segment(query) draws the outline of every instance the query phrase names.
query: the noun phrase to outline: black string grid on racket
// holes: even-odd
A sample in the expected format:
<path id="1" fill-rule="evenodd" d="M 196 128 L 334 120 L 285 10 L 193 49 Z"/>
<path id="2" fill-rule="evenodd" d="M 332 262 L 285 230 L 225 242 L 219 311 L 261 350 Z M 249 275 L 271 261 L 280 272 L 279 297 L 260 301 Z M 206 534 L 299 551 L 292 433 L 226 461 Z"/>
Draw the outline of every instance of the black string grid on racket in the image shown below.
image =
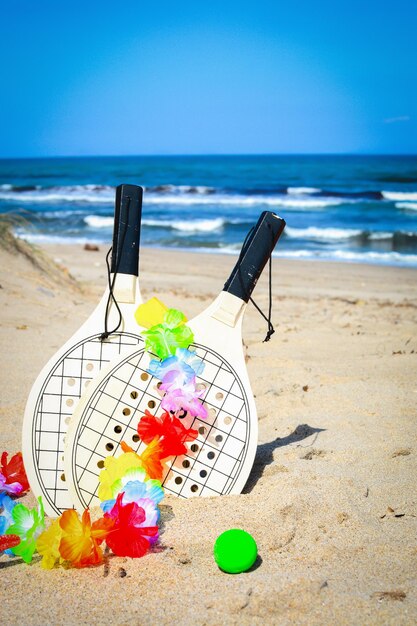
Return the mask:
<path id="1" fill-rule="evenodd" d="M 64 444 L 63 439 L 67 431 L 68 422 L 79 399 L 89 381 L 95 377 L 102 367 L 125 350 L 137 345 L 141 340 L 139 336 L 129 333 L 116 333 L 109 342 L 103 343 L 97 335 L 87 337 L 70 348 L 58 361 L 48 375 L 36 402 L 32 430 L 32 447 L 33 463 L 46 498 L 50 504 L 57 512 L 70 506 L 68 492 L 65 480 L 63 462 Z"/>
<path id="2" fill-rule="evenodd" d="M 251 295 L 248 294 L 242 274 L 241 269 L 241 265 L 240 263 L 247 250 L 250 237 L 254 231 L 254 227 L 252 227 L 246 236 L 238 260 L 238 272 L 239 280 L 247 298 L 253 305 L 267 323 L 268 325 L 267 333 L 263 342 L 268 342 L 271 338 L 275 331 L 274 327 L 271 320 L 272 314 L 272 254 L 275 244 L 273 233 L 270 224 L 267 225 L 271 232 L 271 248 L 269 254 L 269 276 L 268 280 L 269 292 L 268 316 L 266 316 L 254 300 Z"/>
<path id="3" fill-rule="evenodd" d="M 181 497 L 196 495 L 216 495 L 230 492 L 245 458 L 249 437 L 248 402 L 244 391 L 235 372 L 220 356 L 210 349 L 195 344 L 197 355 L 203 360 L 205 367 L 203 374 L 197 377 L 197 384 L 207 387 L 203 399 L 209 413 L 207 420 L 189 416 L 183 418 L 184 426 L 198 430 L 198 437 L 189 447 L 188 453 L 169 462 L 163 478 L 163 486 L 166 491 Z M 97 503 L 98 477 L 104 465 L 104 459 L 110 455 L 118 455 L 122 439 L 140 453 L 144 446 L 140 444 L 136 429 L 140 418 L 147 409 L 157 415 L 162 399 L 157 387 L 158 380 L 147 372 L 149 356 L 143 349 L 126 359 L 110 373 L 93 395 L 80 420 L 71 459 L 73 480 L 81 503 L 86 507 Z"/>

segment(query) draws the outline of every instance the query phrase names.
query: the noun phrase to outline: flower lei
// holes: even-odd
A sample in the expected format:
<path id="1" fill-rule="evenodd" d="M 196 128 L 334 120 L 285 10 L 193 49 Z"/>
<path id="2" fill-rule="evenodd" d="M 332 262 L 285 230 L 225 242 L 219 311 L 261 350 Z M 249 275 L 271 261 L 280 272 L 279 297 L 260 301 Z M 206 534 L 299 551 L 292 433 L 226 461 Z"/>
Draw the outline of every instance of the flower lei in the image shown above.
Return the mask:
<path id="1" fill-rule="evenodd" d="M 201 401 L 202 391 L 196 388 L 196 377 L 202 372 L 204 364 L 188 347 L 193 341 L 193 334 L 182 312 L 172 309 L 168 309 L 155 297 L 138 308 L 135 318 L 144 329 L 145 347 L 155 358 L 150 361 L 148 372 L 160 380 L 162 415 L 156 416 L 147 411 L 139 422 L 137 430 L 140 440 L 147 446 L 141 454 L 136 453 L 125 442 L 121 442 L 122 454 L 117 457 L 107 457 L 100 475 L 98 495 L 101 501 L 102 517 L 92 522 L 88 508 L 81 516 L 74 510 L 66 510 L 46 528 L 45 517 L 41 496 L 36 507 L 31 509 L 13 499 L 27 493 L 29 486 L 20 451 L 8 461 L 7 451 L 1 455 L 0 476 L 0 554 L 17 555 L 29 564 L 37 551 L 42 557 L 41 567 L 48 569 L 61 565 L 83 568 L 103 562 L 103 542 L 116 556 L 143 557 L 158 540 L 159 504 L 165 495 L 161 484 L 166 460 L 170 457 L 187 453 L 186 444 L 196 439 L 199 432 L 184 426 L 178 417 L 186 412 L 201 418 L 207 417 L 207 411 Z"/>

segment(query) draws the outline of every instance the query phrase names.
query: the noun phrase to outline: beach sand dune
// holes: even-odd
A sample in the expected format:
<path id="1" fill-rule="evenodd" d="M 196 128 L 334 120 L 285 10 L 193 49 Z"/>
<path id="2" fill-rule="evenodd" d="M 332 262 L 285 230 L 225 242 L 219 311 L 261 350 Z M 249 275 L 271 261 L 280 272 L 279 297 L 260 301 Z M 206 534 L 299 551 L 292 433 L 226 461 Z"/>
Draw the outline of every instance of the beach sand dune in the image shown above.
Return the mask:
<path id="1" fill-rule="evenodd" d="M 156 551 L 139 560 L 110 557 L 106 565 L 87 570 L 42 570 L 36 557 L 32 565 L 1 557 L 1 609 L 3 624 L 321 624 L 414 624 L 417 618 L 416 577 L 417 544 L 416 457 L 417 270 L 342 264 L 273 261 L 273 319 L 277 330 L 270 343 L 262 343 L 267 328 L 253 306 L 248 307 L 244 328 L 247 362 L 259 412 L 260 437 L 255 466 L 242 496 L 185 500 L 168 497 L 163 502 L 163 533 Z M 87 252 L 76 246 L 49 247 L 46 253 L 68 269 L 79 282 L 79 287 L 64 273 L 40 270 L 26 256 L 1 249 L 1 393 L 0 450 L 21 450 L 21 426 L 26 399 L 33 382 L 43 364 L 86 318 L 103 290 L 106 279 L 103 248 L 98 252 Z M 144 249 L 141 260 L 144 298 L 156 295 L 168 305 L 181 309 L 190 317 L 202 310 L 221 288 L 236 258 Z M 214 540 L 224 530 L 238 526 L 253 534 L 259 546 L 259 559 L 251 572 L 234 576 L 220 572 L 212 558 Z M 268 303 L 267 276 L 263 276 L 253 296 L 265 311 Z"/>

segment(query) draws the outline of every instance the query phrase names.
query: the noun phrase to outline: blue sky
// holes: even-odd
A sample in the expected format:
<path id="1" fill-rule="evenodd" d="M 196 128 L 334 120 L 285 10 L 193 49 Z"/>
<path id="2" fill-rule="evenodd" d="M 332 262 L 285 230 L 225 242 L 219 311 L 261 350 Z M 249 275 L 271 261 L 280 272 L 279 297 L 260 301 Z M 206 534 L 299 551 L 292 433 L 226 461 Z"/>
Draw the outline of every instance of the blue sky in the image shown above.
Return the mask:
<path id="1" fill-rule="evenodd" d="M 16 0 L 2 4 L 0 15 L 0 157 L 30 156 L 241 153 L 417 153 L 417 5 L 413 0 L 379 1 L 276 0 L 188 2 L 145 2 L 138 0 L 70 2 Z"/>

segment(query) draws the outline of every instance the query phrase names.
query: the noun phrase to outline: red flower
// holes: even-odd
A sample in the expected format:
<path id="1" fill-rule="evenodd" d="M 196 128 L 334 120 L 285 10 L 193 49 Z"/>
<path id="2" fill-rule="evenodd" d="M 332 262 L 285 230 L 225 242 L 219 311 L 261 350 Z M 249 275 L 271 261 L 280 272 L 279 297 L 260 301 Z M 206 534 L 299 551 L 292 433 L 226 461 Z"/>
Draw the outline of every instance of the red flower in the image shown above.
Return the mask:
<path id="1" fill-rule="evenodd" d="M 9 549 L 15 547 L 21 542 L 20 536 L 11 534 L 12 535 L 1 535 L 0 538 L 0 555 L 4 550 Z"/>
<path id="2" fill-rule="evenodd" d="M 160 440 L 162 447 L 160 457 L 162 459 L 171 456 L 184 455 L 188 450 L 184 443 L 196 440 L 199 431 L 185 428 L 179 418 L 165 411 L 160 417 L 152 415 L 149 411 L 145 410 L 145 415 L 140 421 L 137 429 L 139 436 L 143 442 L 149 444 L 156 438 Z"/>
<path id="3" fill-rule="evenodd" d="M 22 491 L 18 494 L 21 495 L 30 489 L 29 483 L 26 474 L 23 463 L 22 453 L 18 451 L 7 463 L 8 452 L 4 451 L 1 456 L 1 463 L 0 472 L 5 478 L 5 484 L 19 483 L 22 487 Z"/>
<path id="4" fill-rule="evenodd" d="M 145 527 L 141 525 L 146 521 L 146 514 L 144 509 L 134 502 L 123 505 L 122 500 L 124 493 L 119 493 L 115 504 L 109 513 L 105 513 L 105 518 L 109 518 L 114 522 L 114 526 L 106 538 L 106 542 L 115 555 L 119 556 L 136 557 L 144 556 L 148 550 L 150 545 L 150 541 L 147 537 L 155 537 L 158 533 L 158 526 L 153 526 Z"/>

